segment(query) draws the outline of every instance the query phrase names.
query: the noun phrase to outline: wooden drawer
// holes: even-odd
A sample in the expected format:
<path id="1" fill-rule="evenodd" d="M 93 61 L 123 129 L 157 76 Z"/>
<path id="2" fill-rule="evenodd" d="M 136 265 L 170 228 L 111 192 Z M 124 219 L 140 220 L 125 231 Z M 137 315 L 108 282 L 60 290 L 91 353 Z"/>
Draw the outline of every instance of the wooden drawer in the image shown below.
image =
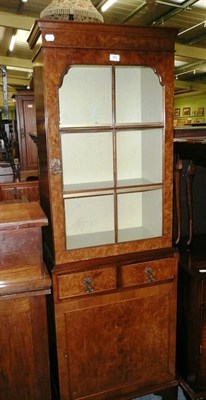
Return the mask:
<path id="1" fill-rule="evenodd" d="M 136 263 L 122 266 L 121 271 L 121 277 L 122 287 L 126 287 L 145 284 L 157 282 L 166 280 L 173 279 L 174 275 L 174 258 L 170 259 L 164 259 L 146 262 L 142 263 Z"/>
<path id="2" fill-rule="evenodd" d="M 69 297 L 85 295 L 90 293 L 94 293 L 106 291 L 111 290 L 116 288 L 116 265 L 106 268 L 98 269 L 80 272 L 74 273 L 69 273 L 57 276 L 57 288 L 58 298 L 61 300 Z"/>

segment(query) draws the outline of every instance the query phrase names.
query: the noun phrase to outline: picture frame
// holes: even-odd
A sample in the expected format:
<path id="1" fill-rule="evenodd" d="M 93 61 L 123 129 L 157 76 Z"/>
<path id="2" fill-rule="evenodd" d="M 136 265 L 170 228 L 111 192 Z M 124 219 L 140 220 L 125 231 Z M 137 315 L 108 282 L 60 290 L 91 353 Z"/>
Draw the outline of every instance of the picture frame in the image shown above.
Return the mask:
<path id="1" fill-rule="evenodd" d="M 197 111 L 197 115 L 199 116 L 203 116 L 204 114 L 204 107 L 199 107 Z"/>
<path id="2" fill-rule="evenodd" d="M 175 108 L 174 111 L 174 116 L 180 116 L 180 108 Z"/>
<path id="3" fill-rule="evenodd" d="M 184 107 L 183 110 L 183 116 L 190 116 L 191 114 L 191 108 L 189 107 Z"/>

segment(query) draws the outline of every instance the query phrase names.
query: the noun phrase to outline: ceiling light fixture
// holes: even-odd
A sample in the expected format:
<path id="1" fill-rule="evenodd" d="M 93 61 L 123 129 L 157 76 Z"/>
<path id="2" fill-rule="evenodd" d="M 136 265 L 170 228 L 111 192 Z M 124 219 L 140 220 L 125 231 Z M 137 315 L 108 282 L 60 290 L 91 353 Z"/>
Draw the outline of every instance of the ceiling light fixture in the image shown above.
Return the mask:
<path id="1" fill-rule="evenodd" d="M 157 3 L 160 4 L 166 5 L 171 7 L 180 8 L 184 10 L 186 9 L 187 10 L 191 10 L 191 8 L 183 6 L 183 5 L 175 3 L 172 4 L 171 2 L 163 0 L 156 0 Z"/>
<path id="2" fill-rule="evenodd" d="M 21 67 L 13 66 L 8 66 L 10 65 L 6 66 L 7 70 L 14 71 L 25 72 L 30 74 L 33 71 L 32 68 Z"/>
<path id="3" fill-rule="evenodd" d="M 26 0 L 20 0 L 24 3 L 26 3 L 28 1 Z"/>
<path id="4" fill-rule="evenodd" d="M 11 51 L 13 51 L 16 39 L 16 35 L 12 35 L 9 47 L 9 51 L 13 52 Z"/>
<path id="5" fill-rule="evenodd" d="M 72 21 L 91 22 L 103 22 L 103 18 L 102 16 L 93 5 L 91 0 L 52 0 L 50 4 L 40 13 L 40 18 L 48 20 L 68 20 Z"/>
<path id="6" fill-rule="evenodd" d="M 117 0 L 107 0 L 103 6 L 101 7 L 101 11 L 104 12 L 113 5 L 116 1 Z"/>
<path id="7" fill-rule="evenodd" d="M 192 73 L 192 74 L 196 74 L 196 71 L 200 70 L 200 68 L 195 68 L 197 69 L 186 70 L 182 72 L 178 73 L 175 75 L 176 79 L 180 78 L 178 77 L 181 76 L 185 74 Z"/>
<path id="8" fill-rule="evenodd" d="M 203 24 L 205 28 L 205 25 L 206 21 L 203 21 L 195 25 L 190 27 L 190 28 L 185 29 L 185 30 L 180 32 L 178 35 L 179 36 L 180 36 L 185 33 L 193 29 L 194 29 L 199 26 Z"/>

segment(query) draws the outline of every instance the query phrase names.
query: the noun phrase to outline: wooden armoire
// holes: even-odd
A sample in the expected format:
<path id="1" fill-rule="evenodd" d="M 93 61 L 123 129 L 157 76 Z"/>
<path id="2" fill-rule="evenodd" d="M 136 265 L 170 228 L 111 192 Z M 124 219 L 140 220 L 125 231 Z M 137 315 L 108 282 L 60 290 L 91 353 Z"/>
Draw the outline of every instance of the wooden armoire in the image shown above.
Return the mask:
<path id="1" fill-rule="evenodd" d="M 165 391 L 176 387 L 175 368 L 177 258 L 172 243 L 173 132 L 173 79 L 175 29 L 152 28 L 66 21 L 50 21 L 38 20 L 34 25 L 28 40 L 33 53 L 34 87 L 37 121 L 40 173 L 40 194 L 41 204 L 49 220 L 49 227 L 44 228 L 44 251 L 46 262 L 52 273 L 60 390 L 60 400 L 81 400 L 130 399 L 147 393 Z"/>
<path id="2" fill-rule="evenodd" d="M 206 399 L 206 284 L 206 227 L 205 210 L 206 190 L 205 185 L 206 175 L 205 162 L 206 158 L 205 147 L 205 127 L 192 127 L 176 128 L 174 132 L 175 140 L 175 144 L 174 149 L 177 162 L 175 187 L 177 196 L 177 210 L 174 221 L 177 220 L 178 232 L 177 238 L 175 237 L 179 252 L 178 297 L 177 340 L 177 369 L 179 377 L 179 381 L 184 391 L 186 398 L 191 400 Z"/>
<path id="3" fill-rule="evenodd" d="M 32 138 L 32 135 L 36 135 L 36 115 L 34 97 L 34 93 L 30 90 L 25 91 L 18 91 L 15 97 L 16 102 L 17 125 L 20 163 L 20 176 L 21 180 L 25 180 L 29 177 L 38 177 L 38 158 L 37 147 Z"/>

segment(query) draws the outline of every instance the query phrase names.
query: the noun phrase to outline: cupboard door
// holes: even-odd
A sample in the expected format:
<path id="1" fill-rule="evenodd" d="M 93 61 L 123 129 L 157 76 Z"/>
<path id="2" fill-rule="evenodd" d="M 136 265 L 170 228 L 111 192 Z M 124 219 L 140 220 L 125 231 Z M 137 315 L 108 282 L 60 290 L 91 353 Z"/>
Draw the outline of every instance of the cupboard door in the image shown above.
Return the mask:
<path id="1" fill-rule="evenodd" d="M 142 389 L 151 391 L 157 385 L 174 380 L 175 368 L 174 356 L 175 328 L 175 305 L 172 300 L 174 295 L 173 283 L 157 286 L 96 297 L 83 301 L 56 304 L 56 315 L 59 367 L 61 400 L 90 399 L 106 399 L 110 395 L 119 396 L 131 392 L 139 393 Z"/>

